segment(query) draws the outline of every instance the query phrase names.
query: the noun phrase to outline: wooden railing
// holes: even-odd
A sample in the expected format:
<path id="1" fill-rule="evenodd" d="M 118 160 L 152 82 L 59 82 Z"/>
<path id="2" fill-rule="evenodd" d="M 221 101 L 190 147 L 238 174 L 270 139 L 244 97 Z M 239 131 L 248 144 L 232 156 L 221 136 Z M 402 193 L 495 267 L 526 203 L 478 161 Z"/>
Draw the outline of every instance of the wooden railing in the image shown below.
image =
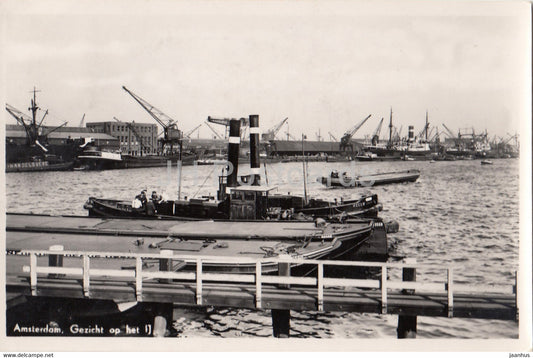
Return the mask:
<path id="1" fill-rule="evenodd" d="M 363 262 L 320 260 L 307 260 L 284 257 L 257 259 L 233 257 L 173 255 L 172 251 L 163 251 L 158 254 L 142 254 L 111 252 L 81 252 L 77 251 L 29 250 L 18 253 L 24 255 L 29 255 L 30 264 L 23 267 L 23 272 L 30 274 L 31 295 L 37 295 L 38 281 L 38 274 L 81 276 L 84 296 L 90 297 L 91 279 L 98 277 L 107 277 L 131 279 L 134 283 L 137 301 L 142 301 L 143 282 L 147 280 L 160 279 L 167 279 L 170 286 L 173 280 L 196 282 L 196 303 L 201 306 L 203 285 L 208 282 L 225 282 L 249 284 L 255 284 L 255 307 L 262 310 L 262 290 L 265 285 L 294 285 L 316 288 L 317 311 L 324 311 L 324 287 L 343 287 L 379 289 L 381 293 L 381 312 L 386 315 L 388 290 L 414 290 L 418 293 L 422 292 L 447 293 L 448 317 L 453 317 L 454 293 L 484 293 L 493 292 L 517 296 L 517 285 L 516 272 L 514 285 L 499 286 L 477 285 L 454 283 L 453 268 L 441 268 L 446 277 L 442 282 L 427 282 L 405 281 L 388 278 L 388 273 L 394 269 L 427 269 L 436 270 L 434 266 L 404 263 Z M 328 277 L 324 276 L 325 266 L 365 267 L 378 269 L 380 279 L 355 279 Z M 262 268 L 264 264 L 293 265 L 315 265 L 317 272 L 316 277 L 276 276 L 262 274 Z M 143 268 L 143 260 L 155 260 L 181 261 L 194 266 L 195 270 L 181 272 L 163 271 L 148 271 Z M 91 262 L 93 258 L 125 259 L 135 259 L 135 269 L 113 269 L 91 268 Z M 248 264 L 255 267 L 254 273 L 243 273 L 203 272 L 204 264 L 216 263 L 221 264 Z M 61 257 L 74 257 L 81 258 L 81 267 L 38 266 L 37 261 L 38 256 Z"/>

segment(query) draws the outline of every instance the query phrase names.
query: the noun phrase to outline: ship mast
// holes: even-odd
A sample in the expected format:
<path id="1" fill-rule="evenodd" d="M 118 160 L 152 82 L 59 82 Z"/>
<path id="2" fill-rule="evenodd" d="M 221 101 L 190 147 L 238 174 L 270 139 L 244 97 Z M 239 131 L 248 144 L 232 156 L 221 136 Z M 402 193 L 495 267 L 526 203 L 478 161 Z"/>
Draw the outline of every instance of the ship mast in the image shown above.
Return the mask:
<path id="1" fill-rule="evenodd" d="M 33 99 L 31 99 L 31 106 L 27 109 L 32 112 L 32 120 L 30 128 L 30 143 L 34 143 L 37 140 L 38 136 L 36 117 L 37 110 L 39 109 L 36 102 L 36 92 L 40 92 L 38 89 L 37 91 L 34 85 L 33 94 Z"/>
<path id="2" fill-rule="evenodd" d="M 426 117 L 425 134 L 425 140 L 427 144 L 428 141 L 428 123 L 429 125 L 428 120 L 428 110 L 426 110 Z"/>

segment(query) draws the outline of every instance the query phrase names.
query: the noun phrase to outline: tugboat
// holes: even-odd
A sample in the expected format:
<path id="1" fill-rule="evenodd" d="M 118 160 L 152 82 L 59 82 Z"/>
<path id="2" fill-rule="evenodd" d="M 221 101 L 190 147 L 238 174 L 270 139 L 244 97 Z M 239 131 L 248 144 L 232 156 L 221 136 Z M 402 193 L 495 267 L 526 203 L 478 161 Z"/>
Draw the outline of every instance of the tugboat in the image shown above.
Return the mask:
<path id="1" fill-rule="evenodd" d="M 356 217 L 376 217 L 378 212 L 381 208 L 376 194 L 363 196 L 358 199 L 351 200 L 329 201 L 318 199 L 307 200 L 307 196 L 281 195 L 272 193 L 274 187 L 260 187 L 258 126 L 259 120 L 257 115 L 250 115 L 251 175 L 241 177 L 242 181 L 252 185 L 238 185 L 238 158 L 240 138 L 240 120 L 234 120 L 230 121 L 230 134 L 228 150 L 229 167 L 235 168 L 219 178 L 219 188 L 216 199 L 212 197 L 203 197 L 186 200 L 154 201 L 146 201 L 145 206 L 136 209 L 131 201 L 95 198 L 91 196 L 84 206 L 88 211 L 90 217 L 129 217 L 192 220 L 207 219 L 230 219 L 234 216 L 231 212 L 235 205 L 239 204 L 240 210 L 246 208 L 247 212 L 242 219 L 269 220 L 275 219 L 286 220 L 294 219 L 303 220 L 312 220 L 316 218 L 333 219 Z M 258 216 L 256 210 L 260 210 L 263 214 Z"/>

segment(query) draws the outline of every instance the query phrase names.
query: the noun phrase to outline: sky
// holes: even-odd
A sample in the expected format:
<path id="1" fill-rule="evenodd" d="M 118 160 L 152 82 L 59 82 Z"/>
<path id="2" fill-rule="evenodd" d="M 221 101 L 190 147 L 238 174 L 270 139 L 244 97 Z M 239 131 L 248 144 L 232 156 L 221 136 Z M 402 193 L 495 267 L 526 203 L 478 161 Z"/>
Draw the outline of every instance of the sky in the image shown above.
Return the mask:
<path id="1" fill-rule="evenodd" d="M 385 137 L 391 108 L 393 112 L 393 123 L 406 135 L 408 125 L 415 125 L 415 133 L 423 129 L 427 109 L 430 125 L 442 128 L 442 123 L 455 132 L 464 128 L 504 137 L 519 131 L 521 121 L 531 121 L 528 109 L 531 101 L 529 4 L 525 2 L 435 1 L 268 1 L 107 1 L 6 1 L 0 3 L 3 62 L 3 87 L 5 102 L 27 112 L 32 88 L 38 88 L 37 100 L 42 109 L 50 110 L 45 124 L 56 125 L 68 120 L 70 126 L 78 126 L 84 113 L 86 122 L 109 121 L 116 117 L 124 121 L 154 123 L 153 119 L 123 90 L 125 86 L 177 121 L 180 128 L 186 132 L 206 121 L 207 117 L 238 118 L 258 113 L 262 129 L 267 130 L 288 116 L 288 122 L 277 135 L 283 139 L 287 130 L 296 138 L 303 133 L 313 140 L 319 132 L 327 141 L 329 132 L 337 138 L 368 115 L 373 115 L 354 137 L 373 134 L 381 117 L 386 119 L 380 136 Z M 213 135 L 204 124 L 198 133 L 205 138 Z M 6 123 L 16 123 L 5 110 Z"/>

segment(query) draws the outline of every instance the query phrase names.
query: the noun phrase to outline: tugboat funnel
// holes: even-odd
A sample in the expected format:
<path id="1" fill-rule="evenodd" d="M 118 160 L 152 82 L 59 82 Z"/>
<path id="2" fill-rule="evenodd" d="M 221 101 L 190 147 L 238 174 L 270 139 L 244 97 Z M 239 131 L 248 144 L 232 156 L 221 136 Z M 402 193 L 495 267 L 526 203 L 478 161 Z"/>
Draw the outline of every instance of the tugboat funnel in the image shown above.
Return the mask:
<path id="1" fill-rule="evenodd" d="M 240 143 L 240 120 L 232 119 L 230 121 L 229 139 L 228 148 L 228 168 L 227 187 L 235 187 L 239 184 L 237 183 L 238 167 L 239 151 Z"/>
<path id="2" fill-rule="evenodd" d="M 251 185 L 254 186 L 260 186 L 260 164 L 259 141 L 259 115 L 249 115 L 250 131 L 250 151 Z"/>

